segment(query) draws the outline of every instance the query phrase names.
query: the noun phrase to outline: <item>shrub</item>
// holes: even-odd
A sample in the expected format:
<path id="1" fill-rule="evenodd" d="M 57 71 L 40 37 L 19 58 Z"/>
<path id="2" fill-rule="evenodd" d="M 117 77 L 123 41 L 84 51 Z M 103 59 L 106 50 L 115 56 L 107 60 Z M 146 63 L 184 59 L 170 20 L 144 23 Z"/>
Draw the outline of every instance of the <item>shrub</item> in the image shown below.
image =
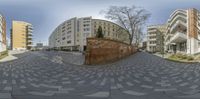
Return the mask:
<path id="1" fill-rule="evenodd" d="M 195 57 L 191 56 L 185 54 L 177 53 L 178 54 L 174 54 L 169 57 L 170 59 L 179 60 L 187 60 L 190 61 L 195 59 L 193 58 Z"/>
<path id="2" fill-rule="evenodd" d="M 182 58 L 183 59 L 187 59 L 189 57 L 186 55 L 182 55 L 181 59 Z"/>
<path id="3" fill-rule="evenodd" d="M 187 60 L 192 61 L 190 60 L 194 60 L 195 59 L 191 56 L 187 56 Z"/>
<path id="4" fill-rule="evenodd" d="M 0 52 L 0 59 L 4 58 L 4 57 L 8 56 L 8 51 L 6 50 L 7 51 Z"/>

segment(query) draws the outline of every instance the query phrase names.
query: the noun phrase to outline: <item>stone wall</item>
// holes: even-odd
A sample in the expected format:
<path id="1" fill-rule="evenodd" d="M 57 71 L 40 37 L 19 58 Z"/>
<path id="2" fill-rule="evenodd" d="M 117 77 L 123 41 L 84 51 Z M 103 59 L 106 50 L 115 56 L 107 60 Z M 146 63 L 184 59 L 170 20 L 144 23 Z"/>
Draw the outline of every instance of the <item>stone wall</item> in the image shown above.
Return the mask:
<path id="1" fill-rule="evenodd" d="M 136 53 L 136 49 L 132 46 L 130 45 L 119 41 L 107 39 L 95 38 L 87 38 L 87 49 L 85 55 L 85 64 L 89 65 L 94 64 L 103 64 L 108 63 L 121 59 L 130 55 L 134 53 L 135 51 Z"/>

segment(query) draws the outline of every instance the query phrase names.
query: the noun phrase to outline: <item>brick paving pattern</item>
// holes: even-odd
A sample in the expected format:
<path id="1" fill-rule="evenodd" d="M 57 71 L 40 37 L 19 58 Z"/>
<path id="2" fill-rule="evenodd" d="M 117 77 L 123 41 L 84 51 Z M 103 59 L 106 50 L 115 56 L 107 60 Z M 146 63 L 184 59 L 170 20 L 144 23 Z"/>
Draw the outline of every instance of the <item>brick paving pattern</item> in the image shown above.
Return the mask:
<path id="1" fill-rule="evenodd" d="M 83 55 L 79 54 L 75 54 L 62 52 L 55 52 L 52 51 L 48 52 L 27 52 L 23 54 L 17 55 L 18 59 L 10 62 L 0 63 L 0 99 L 200 99 L 200 64 L 196 63 L 193 64 L 179 63 L 168 61 L 156 56 L 147 53 L 141 52 L 131 56 L 127 58 L 114 63 L 105 65 L 92 66 L 80 65 L 84 62 Z"/>

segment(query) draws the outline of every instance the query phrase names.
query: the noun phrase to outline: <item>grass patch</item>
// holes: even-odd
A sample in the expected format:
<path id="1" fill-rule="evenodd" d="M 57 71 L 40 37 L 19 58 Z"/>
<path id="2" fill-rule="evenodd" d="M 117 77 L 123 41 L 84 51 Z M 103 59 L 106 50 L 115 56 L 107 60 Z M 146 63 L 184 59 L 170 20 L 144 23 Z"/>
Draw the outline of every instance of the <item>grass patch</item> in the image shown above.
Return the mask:
<path id="1" fill-rule="evenodd" d="M 194 56 L 190 55 L 183 54 L 179 53 L 175 54 L 174 54 L 168 57 L 169 60 L 177 61 L 182 62 L 194 62 L 195 59 Z"/>

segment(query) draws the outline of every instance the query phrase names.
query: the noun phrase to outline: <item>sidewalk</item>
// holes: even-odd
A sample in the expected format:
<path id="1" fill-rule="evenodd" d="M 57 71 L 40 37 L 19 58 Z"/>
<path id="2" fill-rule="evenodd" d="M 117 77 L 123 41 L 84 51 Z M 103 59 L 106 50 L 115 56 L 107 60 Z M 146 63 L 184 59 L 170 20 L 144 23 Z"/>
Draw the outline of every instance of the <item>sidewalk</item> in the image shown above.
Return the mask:
<path id="1" fill-rule="evenodd" d="M 19 54 L 26 52 L 27 51 L 13 51 L 9 50 L 8 52 L 8 56 L 7 56 L 4 58 L 0 60 L 0 63 L 10 61 L 17 59 L 18 59 L 18 58 L 12 55 Z"/>
<path id="2" fill-rule="evenodd" d="M 152 55 L 155 55 L 162 58 L 168 58 L 170 55 L 171 54 L 164 54 L 164 57 L 163 56 L 162 54 L 156 53 Z"/>
<path id="3" fill-rule="evenodd" d="M 18 59 L 18 58 L 14 56 L 9 54 L 8 56 L 0 60 L 0 64 L 2 62 L 12 61 L 13 60 Z"/>

